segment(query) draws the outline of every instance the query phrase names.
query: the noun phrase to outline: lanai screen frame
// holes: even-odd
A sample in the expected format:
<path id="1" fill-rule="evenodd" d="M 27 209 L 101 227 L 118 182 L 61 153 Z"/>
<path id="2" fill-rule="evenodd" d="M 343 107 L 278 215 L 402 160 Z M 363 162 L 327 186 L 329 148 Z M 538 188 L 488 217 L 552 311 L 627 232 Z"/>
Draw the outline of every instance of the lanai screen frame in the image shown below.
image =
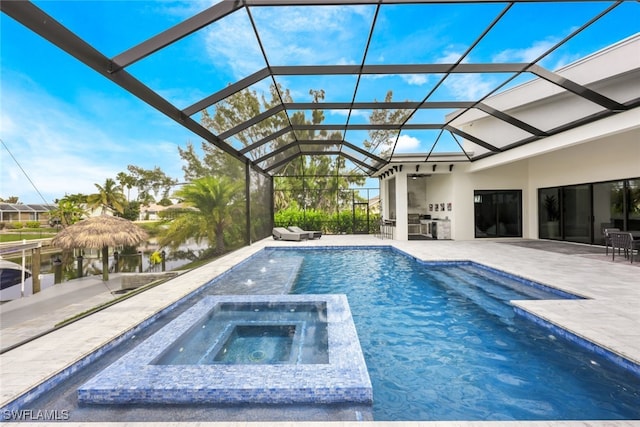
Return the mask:
<path id="1" fill-rule="evenodd" d="M 485 37 L 513 6 L 522 3 L 549 3 L 538 0 L 500 2 L 486 0 L 224 0 L 114 56 L 108 57 L 30 1 L 0 1 L 0 10 L 177 123 L 247 165 L 247 206 L 250 206 L 249 192 L 251 173 L 257 173 L 271 180 L 271 210 L 273 215 L 273 176 L 277 175 L 293 160 L 301 156 L 339 156 L 348 160 L 355 169 L 345 172 L 344 176 L 359 173 L 366 177 L 377 177 L 387 169 L 402 132 L 412 130 L 433 130 L 450 134 L 469 163 L 638 107 L 640 98 L 619 102 L 541 66 L 540 61 L 624 3 L 620 1 L 608 1 L 602 11 L 584 22 L 533 60 L 528 62 L 467 63 L 468 55 Z M 184 108 L 180 108 L 131 74 L 127 69 L 139 61 L 232 14 L 247 13 L 263 56 L 265 67 L 242 79 Z M 367 64 L 367 53 L 381 8 L 392 5 L 447 4 L 463 4 L 496 3 L 504 6 L 455 63 Z M 272 65 L 252 13 L 257 7 L 370 6 L 375 8 L 361 63 L 352 65 Z M 357 82 L 350 102 L 285 102 L 279 92 L 280 104 L 225 132 L 216 135 L 192 117 L 198 113 L 263 79 L 270 79 L 275 85 L 277 76 L 355 76 Z M 452 74 L 512 73 L 512 77 L 479 98 L 470 100 L 434 101 L 430 99 L 433 89 L 420 101 L 368 102 L 356 101 L 357 86 L 364 75 L 441 75 L 439 85 Z M 550 129 L 541 129 L 489 105 L 486 100 L 522 73 L 528 73 L 599 107 L 599 111 Z M 529 135 L 524 138 L 499 146 L 492 141 L 483 140 L 455 126 L 455 120 L 471 110 L 476 110 Z M 247 147 L 236 149 L 227 141 L 234 135 L 275 114 L 285 114 L 290 125 Z M 371 131 L 378 129 L 397 131 L 390 155 L 382 156 L 345 139 L 346 131 Z M 290 117 L 291 111 L 332 110 L 347 110 L 346 122 L 337 124 L 294 125 Z M 396 109 L 411 112 L 399 124 L 357 124 L 350 120 L 359 110 Z M 449 109 L 456 111 L 437 123 L 414 122 L 410 120 L 420 111 L 430 109 Z M 300 140 L 296 134 L 298 130 L 342 132 L 343 140 Z M 257 147 L 269 147 L 269 142 L 285 134 L 293 135 L 292 142 L 254 158 L 250 152 Z M 433 152 L 424 152 L 423 163 L 433 159 Z M 464 148 L 463 142 L 479 148 L 478 153 Z M 264 233 L 248 233 L 248 242 Z M 252 213 L 247 208 L 247 223 L 251 223 Z M 576 5 L 590 2 L 574 0 Z M 285 158 L 276 158 L 285 152 Z M 324 143 L 326 148 L 316 149 Z"/>

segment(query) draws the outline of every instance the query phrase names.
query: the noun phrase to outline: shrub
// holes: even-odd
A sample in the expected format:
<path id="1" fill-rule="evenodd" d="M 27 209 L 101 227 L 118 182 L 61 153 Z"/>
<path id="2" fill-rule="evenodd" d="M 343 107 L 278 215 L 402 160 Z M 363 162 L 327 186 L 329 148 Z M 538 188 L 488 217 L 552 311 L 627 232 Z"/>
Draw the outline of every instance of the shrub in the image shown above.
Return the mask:
<path id="1" fill-rule="evenodd" d="M 8 223 L 7 224 L 7 229 L 21 229 L 24 227 L 23 223 L 19 222 L 10 222 Z"/>
<path id="2" fill-rule="evenodd" d="M 26 223 L 26 227 L 29 228 L 39 228 L 41 227 L 41 223 L 38 221 L 27 221 Z"/>
<path id="3" fill-rule="evenodd" d="M 367 218 L 365 213 L 360 212 L 356 212 L 356 223 L 354 224 L 353 210 L 345 210 L 338 213 L 329 213 L 318 210 L 312 209 L 304 211 L 296 207 L 291 207 L 275 213 L 274 220 L 275 227 L 285 227 L 296 225 L 306 230 L 320 230 L 326 233 L 333 234 L 345 234 L 375 232 L 379 219 L 379 215 L 375 214 L 370 214 L 369 219 L 369 230 L 367 227 Z"/>
<path id="4" fill-rule="evenodd" d="M 4 222 L 0 222 L 0 230 L 4 229 L 6 227 L 6 223 Z"/>
<path id="5" fill-rule="evenodd" d="M 296 207 L 291 207 L 277 212 L 274 217 L 274 222 L 275 226 L 280 227 L 286 227 L 290 226 L 295 225 L 301 226 L 303 218 L 304 212 Z"/>

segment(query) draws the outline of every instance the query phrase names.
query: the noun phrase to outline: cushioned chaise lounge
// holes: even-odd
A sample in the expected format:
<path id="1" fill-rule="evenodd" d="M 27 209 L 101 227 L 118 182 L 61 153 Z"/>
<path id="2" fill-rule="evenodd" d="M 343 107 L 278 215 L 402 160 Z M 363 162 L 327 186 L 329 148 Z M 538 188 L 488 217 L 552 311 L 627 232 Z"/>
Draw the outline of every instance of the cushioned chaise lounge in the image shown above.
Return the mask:
<path id="1" fill-rule="evenodd" d="M 291 226 L 287 229 L 293 232 L 300 233 L 307 233 L 309 239 L 321 238 L 323 232 L 319 231 L 310 231 L 304 230 L 299 227 L 295 226 Z"/>
<path id="2" fill-rule="evenodd" d="M 308 233 L 303 233 L 293 232 L 283 227 L 275 227 L 272 231 L 272 235 L 275 240 L 298 241 L 305 240 L 308 238 Z"/>

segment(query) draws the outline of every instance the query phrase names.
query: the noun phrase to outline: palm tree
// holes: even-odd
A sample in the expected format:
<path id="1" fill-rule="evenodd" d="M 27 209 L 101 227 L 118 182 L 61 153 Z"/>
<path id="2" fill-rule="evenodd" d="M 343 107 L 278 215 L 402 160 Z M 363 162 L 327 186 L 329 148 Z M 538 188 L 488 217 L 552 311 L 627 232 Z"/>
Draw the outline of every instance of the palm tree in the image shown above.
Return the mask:
<path id="1" fill-rule="evenodd" d="M 216 253 L 224 253 L 225 249 L 224 237 L 226 232 L 233 224 L 233 218 L 240 216 L 244 200 L 243 183 L 239 181 L 233 181 L 225 176 L 219 178 L 208 176 L 194 180 L 177 191 L 174 195 L 195 209 L 182 212 L 172 221 L 160 242 L 161 246 L 170 245 L 175 247 L 193 237 L 199 242 L 205 237 L 210 244 L 214 241 Z"/>
<path id="2" fill-rule="evenodd" d="M 123 190 L 123 192 L 126 186 L 127 190 L 126 200 L 129 201 L 130 197 L 130 191 L 136 184 L 136 178 L 123 172 L 119 172 L 116 178 L 118 179 Z"/>
<path id="3" fill-rule="evenodd" d="M 82 203 L 72 197 L 66 196 L 57 201 L 57 208 L 50 212 L 50 217 L 57 220 L 61 225 L 66 226 L 71 225 L 81 220 L 84 215 L 86 215 L 86 211 L 82 207 Z"/>
<path id="4" fill-rule="evenodd" d="M 98 193 L 92 194 L 87 197 L 87 204 L 92 208 L 104 207 L 112 209 L 121 214 L 124 212 L 124 207 L 126 203 L 126 199 L 124 194 L 120 188 L 113 179 L 107 178 L 103 187 L 98 184 L 93 184 L 98 188 Z"/>

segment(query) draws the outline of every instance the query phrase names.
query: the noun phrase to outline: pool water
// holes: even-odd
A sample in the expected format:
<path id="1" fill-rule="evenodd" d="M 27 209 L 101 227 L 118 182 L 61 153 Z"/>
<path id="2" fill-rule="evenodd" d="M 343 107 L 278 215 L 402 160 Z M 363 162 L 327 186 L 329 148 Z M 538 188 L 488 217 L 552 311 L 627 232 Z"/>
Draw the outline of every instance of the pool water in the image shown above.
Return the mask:
<path id="1" fill-rule="evenodd" d="M 222 303 L 217 305 L 200 321 L 195 324 L 153 362 L 154 365 L 198 365 L 223 364 L 305 364 L 328 363 L 328 341 L 326 304 L 277 303 Z"/>
<path id="2" fill-rule="evenodd" d="M 501 275 L 469 265 L 425 265 L 392 250 L 305 250 L 294 254 L 305 257 L 293 293 L 345 293 L 348 299 L 373 386 L 374 394 L 373 415 L 375 420 L 558 420 L 587 419 L 640 419 L 640 379 L 603 358 L 588 352 L 515 314 L 508 301 L 522 299 L 559 298 Z M 289 256 L 291 251 L 272 251 L 269 256 L 275 259 Z"/>
<path id="3" fill-rule="evenodd" d="M 296 325 L 238 325 L 233 330 L 221 349 L 215 356 L 214 361 L 219 363 L 242 364 L 271 364 L 286 363 L 290 361 L 294 338 L 296 331 Z"/>

